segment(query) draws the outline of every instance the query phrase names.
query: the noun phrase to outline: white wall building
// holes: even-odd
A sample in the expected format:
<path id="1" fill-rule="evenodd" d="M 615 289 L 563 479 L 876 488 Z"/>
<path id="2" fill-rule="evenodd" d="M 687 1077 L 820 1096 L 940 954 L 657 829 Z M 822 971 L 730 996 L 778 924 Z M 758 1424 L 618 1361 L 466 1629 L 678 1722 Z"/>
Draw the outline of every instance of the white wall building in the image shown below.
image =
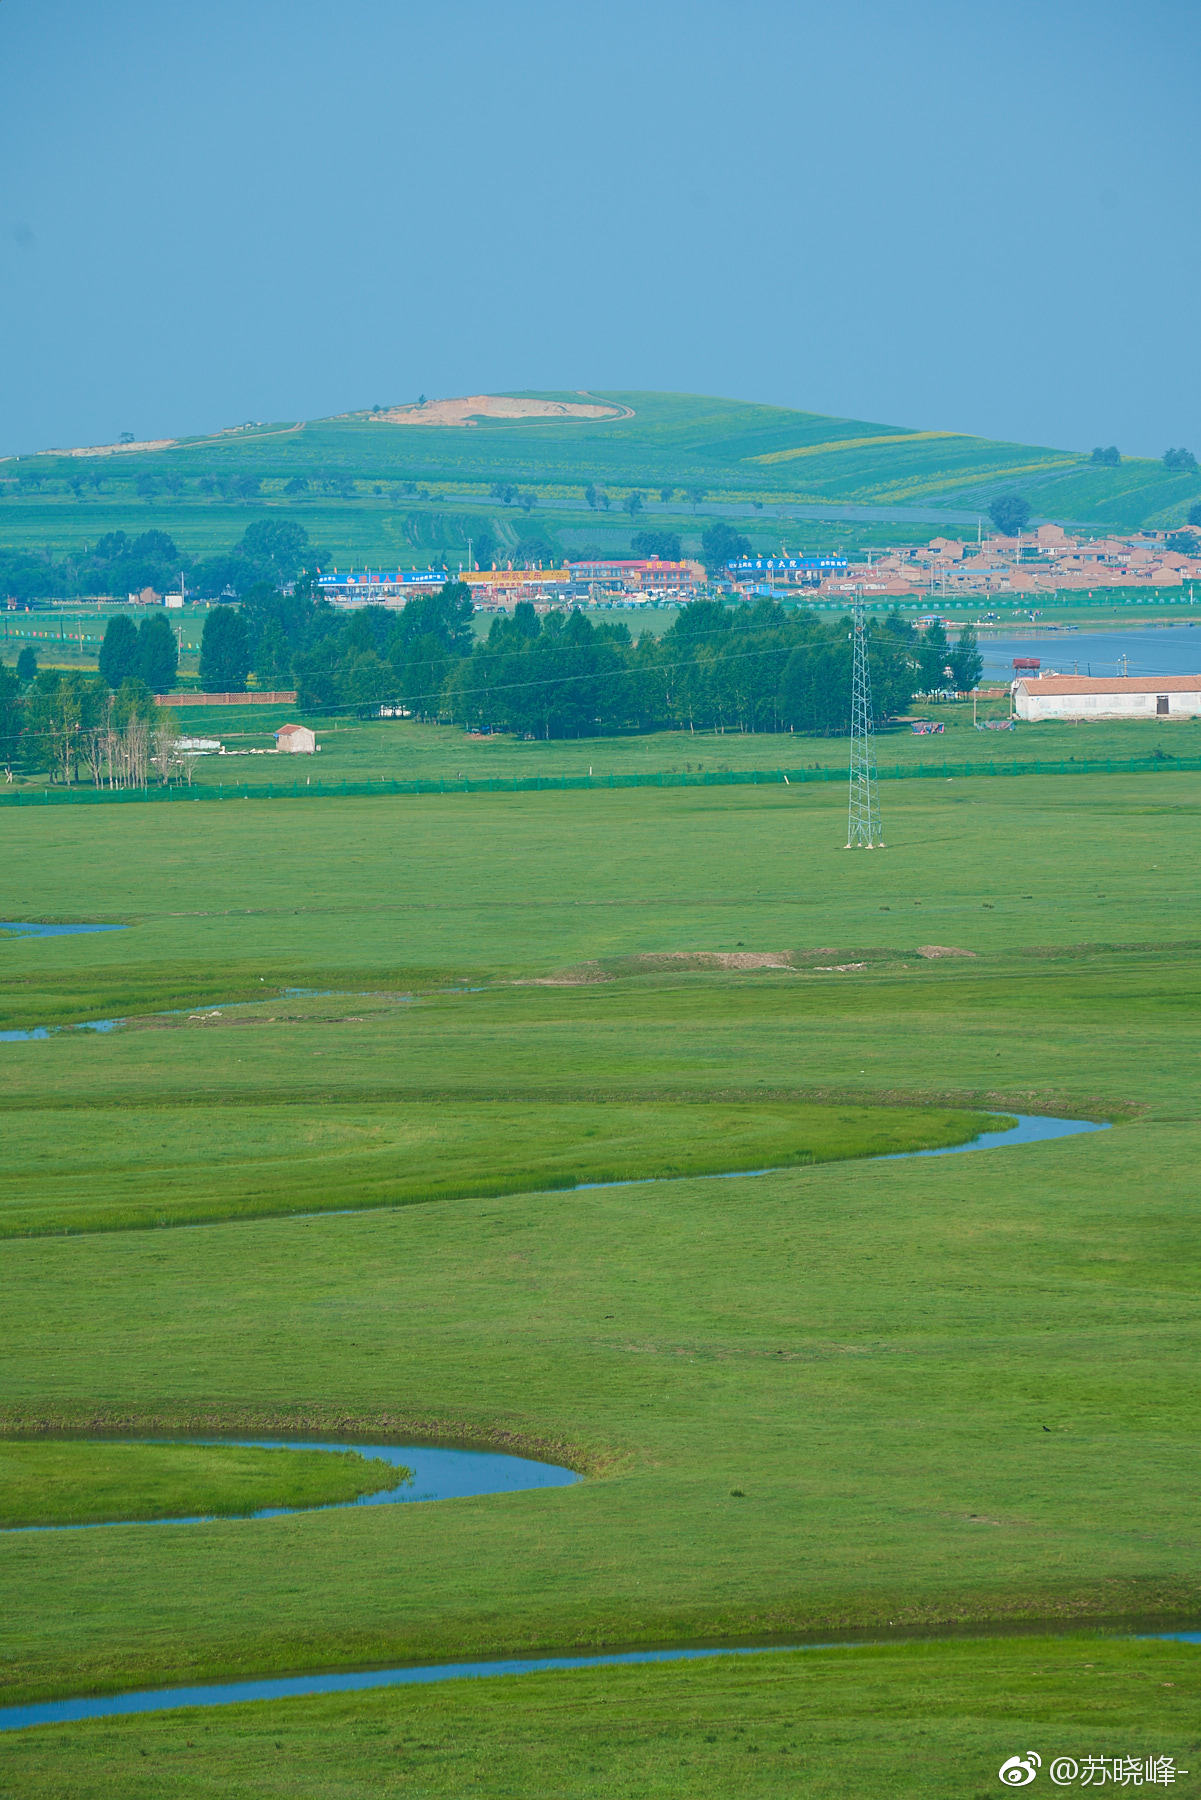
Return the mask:
<path id="1" fill-rule="evenodd" d="M 1013 683 L 1014 710 L 1018 718 L 1029 721 L 1149 718 L 1159 717 L 1180 718 L 1201 716 L 1201 675 L 1097 678 L 1051 674 L 1035 678 L 1021 678 Z"/>
<path id="2" fill-rule="evenodd" d="M 299 724 L 287 724 L 275 732 L 277 751 L 288 753 L 314 753 L 317 748 L 315 734 L 311 729 Z"/>

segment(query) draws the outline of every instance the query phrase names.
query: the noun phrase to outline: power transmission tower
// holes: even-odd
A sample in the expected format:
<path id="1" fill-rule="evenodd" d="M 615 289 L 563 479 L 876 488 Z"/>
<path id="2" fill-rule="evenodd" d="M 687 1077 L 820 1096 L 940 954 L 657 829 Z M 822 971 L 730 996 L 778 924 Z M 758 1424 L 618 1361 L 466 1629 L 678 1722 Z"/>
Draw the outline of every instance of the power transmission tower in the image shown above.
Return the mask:
<path id="1" fill-rule="evenodd" d="M 849 788 L 848 838 L 846 847 L 883 847 L 883 831 L 878 802 L 876 763 L 867 634 L 861 595 L 857 594 L 854 601 L 852 633 L 853 650 L 851 742 Z"/>

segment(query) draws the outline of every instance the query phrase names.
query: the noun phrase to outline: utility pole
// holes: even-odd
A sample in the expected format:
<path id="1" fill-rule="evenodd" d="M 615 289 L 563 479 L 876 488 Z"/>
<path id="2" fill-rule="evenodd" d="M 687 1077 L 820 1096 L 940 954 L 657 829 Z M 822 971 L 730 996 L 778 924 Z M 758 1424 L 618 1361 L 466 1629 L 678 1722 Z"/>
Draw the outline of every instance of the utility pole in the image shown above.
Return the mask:
<path id="1" fill-rule="evenodd" d="M 883 829 L 878 806 L 874 728 L 867 640 L 862 593 L 857 591 L 854 602 L 852 630 L 853 657 L 852 670 L 852 706 L 847 847 L 883 848 Z"/>

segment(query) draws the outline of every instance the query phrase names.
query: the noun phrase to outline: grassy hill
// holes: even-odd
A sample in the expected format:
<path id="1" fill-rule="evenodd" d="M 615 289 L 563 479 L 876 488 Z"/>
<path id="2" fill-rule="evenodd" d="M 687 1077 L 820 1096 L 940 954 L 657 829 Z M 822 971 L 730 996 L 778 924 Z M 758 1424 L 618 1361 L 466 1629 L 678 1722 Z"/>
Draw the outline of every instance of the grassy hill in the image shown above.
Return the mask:
<path id="1" fill-rule="evenodd" d="M 1179 523 L 1201 492 L 1201 474 L 1169 474 L 1157 460 L 1131 458 L 1108 470 L 1077 452 L 800 412 L 782 407 L 691 395 L 622 392 L 519 396 L 529 400 L 612 405 L 614 418 L 481 419 L 465 425 L 414 425 L 366 411 L 315 421 L 258 423 L 211 435 L 84 454 L 53 451 L 0 463 L 0 547 L 67 551 L 113 529 L 164 528 L 195 553 L 232 541 L 253 517 L 285 509 L 338 559 L 416 561 L 436 552 L 461 554 L 484 518 L 502 520 L 502 545 L 526 528 L 518 504 L 498 502 L 491 489 L 509 484 L 534 496 L 533 513 L 557 550 L 593 543 L 617 549 L 629 540 L 630 520 L 621 507 L 633 490 L 642 496 L 642 516 L 695 538 L 707 517 L 733 508 L 757 542 L 778 543 L 781 525 L 801 524 L 807 542 L 928 537 L 944 517 L 949 531 L 982 511 L 999 492 L 1022 491 L 1041 515 L 1100 529 Z M 805 516 L 815 506 L 873 510 L 819 523 Z M 589 508 L 583 493 L 591 483 L 607 492 L 610 507 Z"/>

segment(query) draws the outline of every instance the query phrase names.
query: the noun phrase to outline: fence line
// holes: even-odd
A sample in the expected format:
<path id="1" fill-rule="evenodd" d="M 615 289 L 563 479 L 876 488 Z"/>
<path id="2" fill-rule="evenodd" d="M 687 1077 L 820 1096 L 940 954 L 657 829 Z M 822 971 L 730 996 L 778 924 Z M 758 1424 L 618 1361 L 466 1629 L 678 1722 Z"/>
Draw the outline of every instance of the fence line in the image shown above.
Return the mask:
<path id="1" fill-rule="evenodd" d="M 846 783 L 846 770 L 837 768 L 721 771 L 690 773 L 662 771 L 593 776 L 579 775 L 412 780 L 374 780 L 256 785 L 248 783 L 160 787 L 126 790 L 45 787 L 0 793 L 0 806 L 72 804 L 129 804 L 247 799 L 295 799 L 501 792 L 519 793 L 544 791 Z M 1151 757 L 1144 758 L 925 764 L 881 767 L 877 773 L 882 780 L 936 779 L 1172 771 L 1201 771 L 1201 757 Z"/>

